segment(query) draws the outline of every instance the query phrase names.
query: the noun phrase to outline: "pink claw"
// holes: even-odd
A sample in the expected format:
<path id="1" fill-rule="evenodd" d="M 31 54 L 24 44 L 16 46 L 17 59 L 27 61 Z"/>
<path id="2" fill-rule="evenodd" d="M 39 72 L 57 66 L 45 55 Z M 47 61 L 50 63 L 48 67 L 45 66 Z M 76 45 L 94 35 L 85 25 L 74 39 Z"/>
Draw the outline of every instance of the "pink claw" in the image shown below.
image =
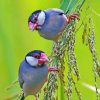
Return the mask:
<path id="1" fill-rule="evenodd" d="M 81 19 L 79 18 L 79 14 L 78 13 L 75 13 L 71 14 L 68 18 L 68 23 L 69 23 L 76 18 L 77 20 Z"/>

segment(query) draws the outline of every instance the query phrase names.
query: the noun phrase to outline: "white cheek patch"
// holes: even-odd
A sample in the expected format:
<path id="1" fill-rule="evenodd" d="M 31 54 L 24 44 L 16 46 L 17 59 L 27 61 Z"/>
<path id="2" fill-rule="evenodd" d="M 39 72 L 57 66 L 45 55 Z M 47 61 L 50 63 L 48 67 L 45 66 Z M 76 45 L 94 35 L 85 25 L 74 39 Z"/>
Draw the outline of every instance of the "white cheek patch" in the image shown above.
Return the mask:
<path id="1" fill-rule="evenodd" d="M 38 59 L 35 58 L 30 56 L 28 56 L 27 55 L 26 60 L 31 66 L 37 66 L 38 64 Z"/>
<path id="2" fill-rule="evenodd" d="M 38 20 L 37 21 L 38 25 L 43 25 L 45 20 L 45 14 L 42 10 L 38 17 Z"/>

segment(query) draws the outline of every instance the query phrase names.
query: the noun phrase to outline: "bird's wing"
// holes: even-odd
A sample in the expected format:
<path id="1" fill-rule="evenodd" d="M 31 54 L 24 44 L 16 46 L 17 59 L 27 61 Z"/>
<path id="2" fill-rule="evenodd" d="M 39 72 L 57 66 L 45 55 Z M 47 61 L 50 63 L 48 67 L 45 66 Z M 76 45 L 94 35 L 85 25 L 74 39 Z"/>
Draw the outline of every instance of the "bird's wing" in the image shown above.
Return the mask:
<path id="1" fill-rule="evenodd" d="M 22 88 L 24 81 L 21 74 L 21 69 L 19 69 L 19 78 L 18 78 L 21 89 Z"/>
<path id="2" fill-rule="evenodd" d="M 60 9 L 54 8 L 50 8 L 44 11 L 48 11 L 46 12 L 50 14 L 52 11 L 52 14 L 62 14 L 60 15 L 64 14 L 64 11 Z"/>

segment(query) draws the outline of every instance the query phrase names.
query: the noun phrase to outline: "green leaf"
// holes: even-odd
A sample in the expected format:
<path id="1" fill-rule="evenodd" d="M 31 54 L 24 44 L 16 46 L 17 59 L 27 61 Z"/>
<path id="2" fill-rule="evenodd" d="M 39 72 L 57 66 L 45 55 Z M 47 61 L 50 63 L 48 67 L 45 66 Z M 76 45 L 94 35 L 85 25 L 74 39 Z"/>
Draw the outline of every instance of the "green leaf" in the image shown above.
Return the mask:
<path id="1" fill-rule="evenodd" d="M 67 13 L 65 12 L 70 13 L 75 6 L 77 4 L 78 0 L 63 0 L 61 4 L 60 9 L 62 9 L 65 13 Z"/>
<path id="2" fill-rule="evenodd" d="M 69 4 L 70 0 L 62 0 L 60 8 L 61 9 L 62 9 L 65 13 Z"/>
<path id="3" fill-rule="evenodd" d="M 78 2 L 78 0 L 70 0 L 70 3 L 67 10 L 69 14 L 72 10 L 73 10 Z"/>

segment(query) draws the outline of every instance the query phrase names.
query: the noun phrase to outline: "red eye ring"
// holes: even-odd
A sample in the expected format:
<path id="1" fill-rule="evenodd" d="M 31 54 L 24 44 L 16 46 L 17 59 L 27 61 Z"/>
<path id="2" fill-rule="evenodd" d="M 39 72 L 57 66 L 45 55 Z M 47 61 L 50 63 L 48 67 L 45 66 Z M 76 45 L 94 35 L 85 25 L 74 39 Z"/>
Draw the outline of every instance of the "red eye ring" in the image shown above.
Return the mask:
<path id="1" fill-rule="evenodd" d="M 33 55 L 35 59 L 36 57 L 38 60 L 39 56 L 40 55 Z"/>
<path id="2" fill-rule="evenodd" d="M 36 22 L 38 18 L 36 17 L 34 19 Z"/>

